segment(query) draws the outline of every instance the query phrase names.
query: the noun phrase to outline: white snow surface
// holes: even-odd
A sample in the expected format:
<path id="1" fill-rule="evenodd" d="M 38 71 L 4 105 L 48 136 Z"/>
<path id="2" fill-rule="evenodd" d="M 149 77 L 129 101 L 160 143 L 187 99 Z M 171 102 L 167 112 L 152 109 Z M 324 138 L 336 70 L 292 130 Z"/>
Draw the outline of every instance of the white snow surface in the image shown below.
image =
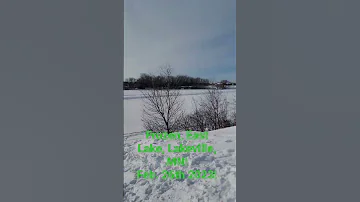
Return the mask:
<path id="1" fill-rule="evenodd" d="M 141 121 L 141 117 L 144 103 L 142 94 L 140 90 L 125 90 L 124 93 L 124 134 L 136 132 L 144 131 L 143 125 Z M 183 107 L 186 111 L 191 112 L 193 108 L 192 100 L 193 98 L 196 100 L 203 96 L 207 94 L 207 90 L 201 90 L 181 90 L 181 94 L 182 94 L 181 98 L 184 102 L 183 103 Z M 226 89 L 222 90 L 224 97 L 230 102 L 232 102 L 236 95 L 236 89 Z M 231 107 L 229 105 L 229 110 Z"/>
<path id="2" fill-rule="evenodd" d="M 236 202 L 236 126 L 213 131 L 209 131 L 208 140 L 161 140 L 145 139 L 145 133 L 134 133 L 125 135 L 124 152 L 124 200 L 130 202 L 151 201 L 155 202 L 159 201 L 186 202 Z M 157 179 L 136 179 L 136 171 L 140 169 L 143 170 L 151 170 L 155 172 L 157 176 L 161 176 L 162 170 L 182 170 L 186 172 L 190 170 L 216 170 L 217 179 L 196 179 L 192 180 L 188 179 L 174 179 L 164 180 L 160 177 Z M 170 143 L 174 145 L 181 143 L 187 145 L 196 145 L 199 143 L 205 143 L 214 147 L 216 154 L 210 153 L 168 153 L 166 145 Z M 152 144 L 162 146 L 165 154 L 153 153 L 139 153 L 137 150 L 137 144 L 146 145 Z M 167 157 L 188 156 L 189 166 L 178 166 L 170 167 L 165 165 Z M 185 137 L 185 132 L 181 132 L 183 137 Z"/>

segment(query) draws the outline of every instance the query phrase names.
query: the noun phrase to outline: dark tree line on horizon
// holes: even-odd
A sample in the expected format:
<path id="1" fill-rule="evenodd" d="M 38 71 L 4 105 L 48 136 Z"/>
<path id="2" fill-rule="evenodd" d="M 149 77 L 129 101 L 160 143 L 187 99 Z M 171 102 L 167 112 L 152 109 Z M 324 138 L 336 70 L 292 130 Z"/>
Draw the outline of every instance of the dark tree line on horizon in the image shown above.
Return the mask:
<path id="1" fill-rule="evenodd" d="M 155 76 L 153 75 L 142 73 L 138 79 L 133 78 L 129 78 L 125 79 L 124 84 L 124 90 L 133 89 L 142 89 L 153 88 L 154 86 L 157 88 L 161 88 L 168 87 L 165 85 L 170 85 L 170 88 L 184 88 L 201 89 L 213 84 L 213 83 L 208 80 L 210 79 L 205 79 L 197 77 L 197 78 L 192 77 L 184 75 L 172 76 L 168 78 L 165 77 L 160 75 Z M 232 83 L 225 80 L 219 82 L 224 85 L 235 85 L 235 83 Z M 170 80 L 169 82 L 166 80 Z"/>

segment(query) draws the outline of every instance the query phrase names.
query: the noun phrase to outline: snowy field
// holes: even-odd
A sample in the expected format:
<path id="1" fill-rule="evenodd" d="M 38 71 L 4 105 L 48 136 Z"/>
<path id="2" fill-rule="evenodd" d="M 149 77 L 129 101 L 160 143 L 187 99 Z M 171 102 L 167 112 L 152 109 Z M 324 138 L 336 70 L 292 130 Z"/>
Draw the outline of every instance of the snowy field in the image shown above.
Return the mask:
<path id="1" fill-rule="evenodd" d="M 236 126 L 209 132 L 209 139 L 192 141 L 181 140 L 163 141 L 161 140 L 145 139 L 145 134 L 138 131 L 144 131 L 141 121 L 142 108 L 143 103 L 140 91 L 126 90 L 124 97 L 125 118 L 124 167 L 124 199 L 128 202 L 135 202 L 146 201 L 155 202 L 159 201 L 186 202 L 236 202 Z M 217 179 L 187 179 L 163 180 L 162 178 L 145 180 L 146 179 L 137 179 L 135 175 L 138 169 L 143 170 L 151 170 L 155 172 L 157 176 L 161 176 L 161 171 L 170 169 L 187 171 L 190 170 L 216 170 L 217 174 Z M 184 145 L 195 145 L 199 143 L 205 143 L 214 147 L 216 154 L 210 153 L 167 153 L 166 146 L 168 143 L 175 145 L 182 143 Z M 192 109 L 192 98 L 197 99 L 206 94 L 206 90 L 182 90 L 182 97 L 184 101 L 184 107 L 189 113 Z M 163 146 L 166 154 L 150 153 L 139 153 L 137 150 L 137 144 L 146 145 L 153 144 L 159 146 Z M 165 165 L 166 157 L 184 157 L 187 156 L 190 164 L 186 166 L 169 167 Z M 236 94 L 236 89 L 223 90 L 223 95 L 231 102 L 234 98 Z"/>
<path id="2" fill-rule="evenodd" d="M 125 90 L 124 93 L 124 134 L 130 133 L 137 132 L 145 130 L 141 122 L 141 118 L 143 107 L 143 98 L 141 92 L 138 90 Z M 181 90 L 183 102 L 184 109 L 191 113 L 192 107 L 192 98 L 197 99 L 206 94 L 208 90 Z M 226 97 L 229 102 L 233 101 L 236 94 L 236 89 L 229 89 L 225 90 L 222 90 L 224 97 Z"/>
<path id="3" fill-rule="evenodd" d="M 158 141 L 151 139 L 145 140 L 145 134 L 141 134 L 133 136 L 125 136 L 124 153 L 124 197 L 125 201 L 131 202 L 150 201 L 155 202 L 159 201 L 186 202 L 236 202 L 236 127 L 231 127 L 214 131 L 210 131 L 208 140 L 185 141 L 187 140 Z M 152 144 L 161 146 L 165 149 L 168 143 L 175 145 L 181 143 L 187 145 L 195 145 L 201 142 L 213 146 L 217 154 L 209 153 L 180 153 L 176 154 L 172 153 L 159 154 L 155 153 L 141 153 L 137 152 L 137 144 L 146 145 Z M 217 175 L 216 179 L 177 179 L 163 180 L 161 177 L 161 171 L 170 169 L 181 170 L 185 172 L 189 170 L 216 170 Z M 169 167 L 165 165 L 166 157 L 177 157 L 180 156 L 188 156 L 189 162 L 189 166 L 181 166 Z M 143 170 L 153 170 L 159 178 L 155 179 L 136 179 L 135 174 L 138 169 Z"/>

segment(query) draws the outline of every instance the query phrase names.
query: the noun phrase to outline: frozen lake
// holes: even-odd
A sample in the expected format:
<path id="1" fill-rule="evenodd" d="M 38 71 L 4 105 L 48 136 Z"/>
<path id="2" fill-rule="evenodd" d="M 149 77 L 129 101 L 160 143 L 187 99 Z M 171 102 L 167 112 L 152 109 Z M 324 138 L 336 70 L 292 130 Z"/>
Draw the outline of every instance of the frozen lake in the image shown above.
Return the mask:
<path id="1" fill-rule="evenodd" d="M 124 93 L 124 134 L 128 133 L 144 131 L 143 125 L 141 121 L 141 117 L 143 108 L 143 103 L 141 91 L 137 90 L 125 90 Z M 196 99 L 207 94 L 207 90 L 201 90 L 181 90 L 182 96 L 181 96 L 184 102 L 183 106 L 185 110 L 190 111 L 193 109 L 192 103 L 192 98 Z M 224 98 L 225 96 L 229 102 L 233 101 L 236 95 L 236 89 L 228 89 L 222 90 Z"/>

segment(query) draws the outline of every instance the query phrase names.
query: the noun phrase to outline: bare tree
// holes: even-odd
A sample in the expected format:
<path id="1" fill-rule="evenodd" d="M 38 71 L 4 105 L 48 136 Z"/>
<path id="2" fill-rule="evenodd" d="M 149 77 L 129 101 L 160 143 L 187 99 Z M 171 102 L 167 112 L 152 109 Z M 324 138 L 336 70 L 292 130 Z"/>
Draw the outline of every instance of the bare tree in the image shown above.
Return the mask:
<path id="1" fill-rule="evenodd" d="M 181 129 L 181 121 L 184 115 L 184 112 L 182 108 L 183 102 L 180 96 L 181 96 L 180 90 L 174 88 L 172 73 L 172 69 L 170 65 L 167 65 L 160 67 L 160 74 L 165 80 L 165 85 L 156 86 L 153 80 L 152 84 L 152 88 L 148 90 L 142 91 L 144 98 L 144 108 L 143 112 L 142 119 L 144 126 L 147 130 L 151 130 L 155 132 L 165 132 L 170 133 L 175 131 Z"/>
<path id="2" fill-rule="evenodd" d="M 188 126 L 191 130 L 200 131 L 205 131 L 206 129 L 213 130 L 228 127 L 232 125 L 232 121 L 228 118 L 228 106 L 229 104 L 227 100 L 219 89 L 209 89 L 207 94 L 203 97 L 196 101 L 193 98 L 194 112 L 186 116 L 185 121 Z"/>
<path id="3" fill-rule="evenodd" d="M 233 97 L 232 101 L 231 102 L 232 110 L 231 115 L 232 125 L 236 126 L 236 93 Z"/>
<path id="4" fill-rule="evenodd" d="M 208 125 L 211 130 L 214 130 L 222 128 L 227 127 L 229 126 L 228 113 L 228 103 L 227 99 L 223 97 L 221 90 L 217 89 L 209 89 L 207 95 L 206 93 L 205 98 L 202 98 L 199 104 L 200 107 L 206 117 Z"/>
<path id="5" fill-rule="evenodd" d="M 193 98 L 192 102 L 193 102 L 194 111 L 191 113 L 183 117 L 183 122 L 184 120 L 183 127 L 186 131 L 187 130 L 199 131 L 204 132 L 208 126 L 206 114 L 203 108 L 200 107 L 197 101 Z"/>

